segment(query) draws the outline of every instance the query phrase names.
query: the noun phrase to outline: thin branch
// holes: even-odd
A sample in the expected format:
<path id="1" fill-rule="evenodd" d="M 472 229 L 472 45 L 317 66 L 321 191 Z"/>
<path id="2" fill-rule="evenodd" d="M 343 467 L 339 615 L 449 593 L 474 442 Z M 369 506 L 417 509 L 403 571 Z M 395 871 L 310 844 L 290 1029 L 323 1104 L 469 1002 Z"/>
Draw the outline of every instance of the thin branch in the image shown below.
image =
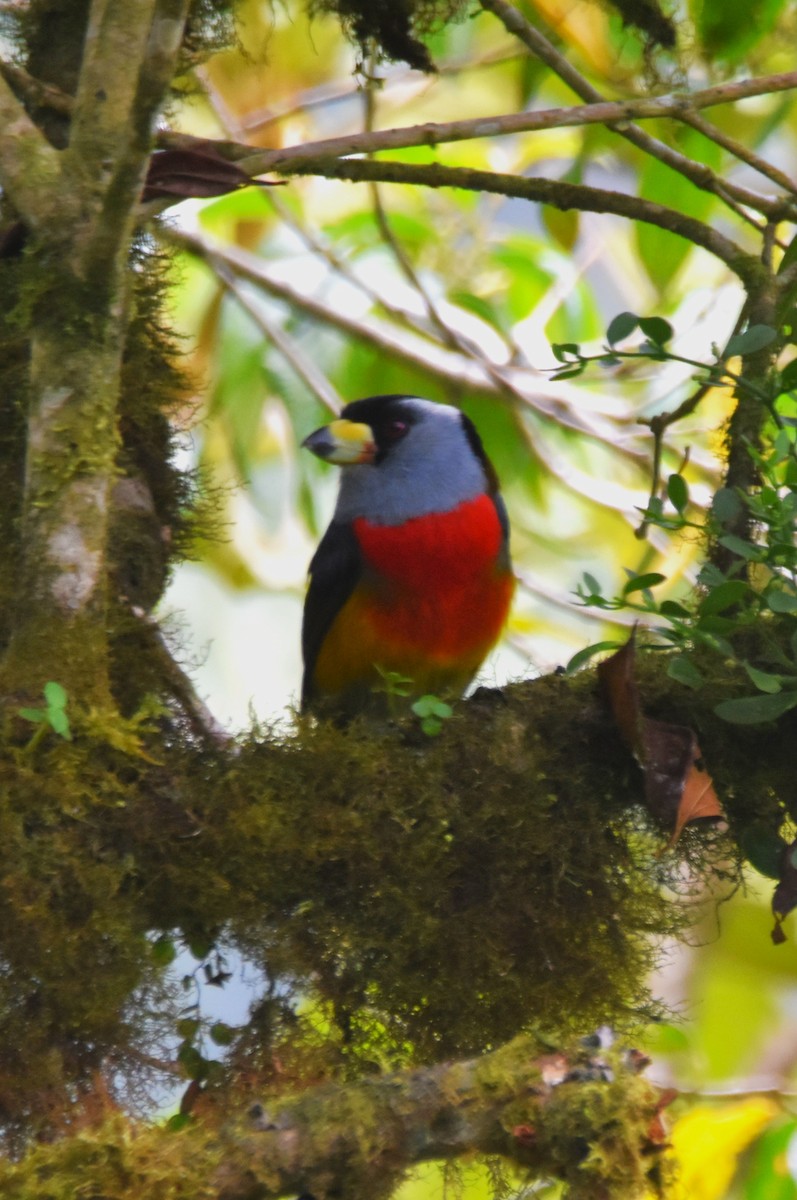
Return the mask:
<path id="1" fill-rule="evenodd" d="M 498 392 L 481 363 L 447 352 L 437 343 L 410 335 L 400 337 L 383 322 L 371 317 L 367 322 L 356 319 L 340 309 L 301 292 L 286 282 L 271 275 L 261 261 L 234 248 L 213 246 L 200 237 L 171 229 L 162 231 L 163 236 L 192 253 L 197 254 L 215 270 L 225 263 L 237 274 L 311 317 L 372 346 L 380 353 L 387 354 L 435 378 L 445 387 L 494 398 Z M 584 436 L 615 447 L 622 453 L 636 461 L 639 457 L 627 448 L 617 445 L 617 427 L 615 422 L 596 422 L 591 414 L 580 410 L 579 393 L 573 390 L 571 404 L 565 398 L 570 394 L 564 385 L 558 385 L 556 396 L 533 389 L 523 382 L 531 372 L 506 367 L 507 374 L 517 389 L 517 396 L 530 411 L 545 419 L 570 428 Z"/>
<path id="2" fill-rule="evenodd" d="M 220 747 L 231 747 L 234 739 L 217 720 L 203 700 L 199 697 L 193 682 L 180 665 L 167 641 L 160 624 L 148 614 L 133 608 L 132 613 L 139 625 L 140 630 L 149 643 L 149 648 L 153 654 L 174 698 L 189 724 L 194 735 L 205 741 L 209 741 Z"/>
<path id="3" fill-rule="evenodd" d="M 783 197 L 772 199 L 721 179 L 708 168 L 692 160 L 621 118 L 619 122 L 606 122 L 607 126 L 646 153 L 676 171 L 702 190 L 710 192 L 727 203 L 731 200 L 771 217 L 777 215 L 784 216 L 792 204 Z M 513 33 L 583 100 L 595 104 L 602 103 L 605 99 L 514 6 L 505 0 L 481 0 L 482 7 L 496 16 L 508 31 Z M 797 79 L 792 75 L 791 87 L 797 86 Z M 688 100 L 684 107 L 692 107 Z"/>
<path id="4" fill-rule="evenodd" d="M 278 350 L 322 406 L 334 416 L 338 415 L 345 403 L 315 362 L 304 354 L 296 341 L 275 322 L 270 321 L 261 308 L 244 291 L 236 275 L 227 264 L 217 261 L 214 265 L 215 271 L 225 288 L 258 325 L 266 337 Z"/>
<path id="5" fill-rule="evenodd" d="M 74 99 L 65 92 L 36 78 L 19 66 L 0 59 L 0 73 L 16 94 L 32 106 L 39 108 L 46 108 L 67 116 L 71 115 L 74 105 Z"/>
<path id="6" fill-rule="evenodd" d="M 570 209 L 618 215 L 649 224 L 676 234 L 718 258 L 747 285 L 756 286 L 763 269 L 759 260 L 721 233 L 693 217 L 646 199 L 580 184 L 433 164 L 423 165 L 389 161 L 323 160 L 292 165 L 291 170 L 280 168 L 280 173 L 311 174 L 360 182 L 375 180 L 386 182 L 434 187 L 453 187 L 520 198 L 551 205 L 564 211 Z"/>
<path id="7" fill-rule="evenodd" d="M 368 131 L 275 150 L 254 151 L 247 145 L 228 146 L 227 151 L 253 176 L 275 170 L 290 172 L 304 159 L 330 158 L 426 145 L 431 147 L 470 139 L 490 138 L 551 129 L 602 124 L 626 123 L 632 117 L 644 118 L 681 117 L 684 113 L 774 91 L 797 88 L 797 72 L 705 89 L 688 95 L 672 95 L 615 102 L 598 99 L 582 105 L 441 123 L 432 122 L 380 131 Z M 711 181 L 718 182 L 711 172 L 651 138 L 655 146 L 661 146 L 682 163 L 686 163 L 696 185 L 712 190 Z M 774 207 L 780 215 L 782 204 L 744 191 L 744 202 L 765 212 Z M 163 134 L 165 144 L 184 145 L 184 135 Z M 638 130 L 643 139 L 649 136 Z"/>
<path id="8" fill-rule="evenodd" d="M 281 222 L 294 232 L 308 250 L 322 259 L 338 275 L 360 291 L 376 308 L 380 309 L 402 326 L 421 336 L 429 336 L 431 331 L 427 323 L 410 311 L 400 307 L 374 289 L 368 281 L 360 277 L 345 260 L 338 255 L 333 246 L 326 244 L 302 221 L 298 219 L 282 201 L 277 191 L 273 189 L 263 194 L 279 215 Z"/>
<path id="9" fill-rule="evenodd" d="M 438 332 L 444 345 L 480 362 L 498 389 L 510 399 L 523 402 L 523 398 L 500 367 L 495 364 L 470 341 L 448 325 L 415 269 L 399 240 L 395 235 L 383 203 L 378 183 L 373 182 L 369 184 L 375 218 L 383 240 L 409 284 L 420 297 L 430 323 Z M 372 85 L 365 90 L 366 133 L 372 132 L 375 118 L 375 90 Z M 508 358 L 518 354 L 518 347 L 509 345 L 505 336 L 503 340 Z"/>
<path id="10" fill-rule="evenodd" d="M 797 182 L 773 165 L 750 150 L 740 142 L 727 134 L 695 112 L 685 110 L 679 114 L 678 119 L 696 130 L 732 155 L 752 168 L 788 193 L 797 196 Z"/>

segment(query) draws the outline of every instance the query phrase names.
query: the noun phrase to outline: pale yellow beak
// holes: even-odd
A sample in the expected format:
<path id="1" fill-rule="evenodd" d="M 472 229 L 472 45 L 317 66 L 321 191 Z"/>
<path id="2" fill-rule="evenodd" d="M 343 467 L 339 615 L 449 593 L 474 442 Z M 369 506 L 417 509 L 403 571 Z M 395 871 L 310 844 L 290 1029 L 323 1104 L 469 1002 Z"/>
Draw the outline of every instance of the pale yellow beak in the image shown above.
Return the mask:
<path id="1" fill-rule="evenodd" d="M 338 465 L 347 465 L 373 463 L 376 453 L 376 445 L 372 429 L 367 424 L 354 422 L 344 419 L 338 419 L 312 433 L 303 441 L 302 445 L 320 458 Z"/>

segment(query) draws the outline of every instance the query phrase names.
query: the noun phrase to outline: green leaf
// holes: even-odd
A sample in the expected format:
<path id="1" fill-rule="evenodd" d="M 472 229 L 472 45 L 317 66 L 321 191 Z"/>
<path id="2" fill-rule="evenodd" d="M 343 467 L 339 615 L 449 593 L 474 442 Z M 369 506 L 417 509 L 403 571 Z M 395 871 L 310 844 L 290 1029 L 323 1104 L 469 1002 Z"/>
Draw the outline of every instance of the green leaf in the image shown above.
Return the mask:
<path id="1" fill-rule="evenodd" d="M 740 724 L 756 724 L 773 721 L 788 711 L 797 706 L 797 693 L 786 693 L 782 692 L 776 695 L 760 695 L 722 701 L 713 709 L 717 716 L 731 723 Z"/>
<path id="2" fill-rule="evenodd" d="M 667 342 L 671 340 L 674 334 L 673 328 L 668 321 L 662 318 L 654 316 L 649 318 L 640 318 L 638 323 L 640 329 L 652 342 L 661 347 L 665 346 Z"/>
<path id="3" fill-rule="evenodd" d="M 758 690 L 765 693 L 773 695 L 782 692 L 782 685 L 779 678 L 766 672 L 760 670 L 748 664 L 744 664 L 745 670 L 751 681 Z"/>
<path id="4" fill-rule="evenodd" d="M 719 544 L 728 549 L 734 554 L 748 561 L 761 558 L 761 549 L 747 541 L 735 535 L 729 534 L 718 539 Z"/>
<path id="5" fill-rule="evenodd" d="M 542 218 L 544 226 L 558 244 L 567 252 L 571 252 L 578 238 L 580 225 L 580 214 L 575 210 L 561 210 L 545 205 L 542 210 Z"/>
<path id="6" fill-rule="evenodd" d="M 198 934 L 191 937 L 187 938 L 186 945 L 193 957 L 200 961 L 204 960 L 212 951 L 215 943 L 212 940 L 201 934 Z"/>
<path id="7" fill-rule="evenodd" d="M 52 729 L 63 738 L 66 740 L 72 740 L 68 715 L 60 708 L 49 708 L 47 714 L 47 719 Z"/>
<path id="8" fill-rule="evenodd" d="M 725 348 L 725 357 L 732 357 L 738 355 L 747 355 L 762 349 L 773 342 L 777 336 L 777 331 L 769 325 L 757 324 L 749 327 L 746 331 L 731 338 Z"/>
<path id="9" fill-rule="evenodd" d="M 568 675 L 575 673 L 578 669 L 596 655 L 607 650 L 616 650 L 620 647 L 621 643 L 616 641 L 602 641 L 604 642 L 595 643 L 588 646 L 575 653 L 568 662 L 565 669 Z"/>
<path id="10" fill-rule="evenodd" d="M 697 30 L 708 57 L 731 63 L 739 62 L 745 53 L 773 29 L 778 15 L 788 0 L 748 0 L 744 4 L 731 0 L 703 0 L 697 8 Z"/>
<path id="11" fill-rule="evenodd" d="M 181 1065 L 186 1076 L 190 1079 L 202 1080 L 205 1076 L 207 1071 L 207 1061 L 197 1049 L 196 1047 L 188 1043 L 183 1043 L 177 1053 L 177 1060 Z"/>
<path id="12" fill-rule="evenodd" d="M 780 385 L 783 391 L 789 391 L 797 389 L 797 357 L 785 366 L 780 375 Z"/>
<path id="13" fill-rule="evenodd" d="M 686 481 L 681 474 L 674 473 L 669 475 L 667 485 L 667 492 L 668 498 L 673 506 L 679 513 L 683 513 L 687 506 L 689 501 L 689 489 Z"/>
<path id="14" fill-rule="evenodd" d="M 626 597 L 636 591 L 645 590 L 654 587 L 666 580 L 666 576 L 659 573 L 654 572 L 632 577 L 624 586 L 621 594 Z"/>
<path id="15" fill-rule="evenodd" d="M 580 346 L 576 343 L 552 343 L 551 348 L 553 355 L 559 362 L 568 363 L 572 362 L 573 357 L 578 357 L 580 353 Z"/>
<path id="16" fill-rule="evenodd" d="M 168 966 L 174 961 L 177 956 L 177 951 L 172 939 L 165 935 L 161 935 L 151 946 L 150 952 L 152 960 L 157 966 L 162 967 Z"/>
<path id="17" fill-rule="evenodd" d="M 557 372 L 550 377 L 552 381 L 559 381 L 577 377 L 583 374 L 586 364 L 581 363 L 576 367 L 567 369 L 567 370 Z"/>
<path id="18" fill-rule="evenodd" d="M 450 299 L 453 303 L 477 316 L 493 328 L 502 333 L 506 333 L 507 324 L 496 305 L 486 298 L 467 291 L 459 290 L 451 293 Z"/>
<path id="19" fill-rule="evenodd" d="M 24 707 L 17 710 L 19 715 L 25 719 L 32 722 L 39 723 L 46 722 L 48 718 L 48 714 L 45 710 L 36 708 Z"/>
<path id="20" fill-rule="evenodd" d="M 740 831 L 739 838 L 740 849 L 751 864 L 761 873 L 771 878 L 779 879 L 782 853 L 786 845 L 775 829 L 760 821 L 755 821 L 747 828 Z"/>
<path id="21" fill-rule="evenodd" d="M 190 1039 L 194 1037 L 199 1030 L 201 1023 L 198 1018 L 190 1018 L 186 1017 L 178 1020 L 175 1027 L 179 1036 L 184 1039 Z"/>
<path id="22" fill-rule="evenodd" d="M 44 686 L 43 690 L 45 699 L 50 707 L 56 709 L 64 709 L 67 703 L 68 695 L 62 685 L 54 681 L 48 681 Z"/>
<path id="23" fill-rule="evenodd" d="M 585 572 L 583 576 L 583 580 L 586 588 L 590 594 L 599 596 L 602 595 L 602 587 L 599 581 L 589 573 Z"/>
<path id="24" fill-rule="evenodd" d="M 746 582 L 739 580 L 727 580 L 710 590 L 706 596 L 700 602 L 698 610 L 701 616 L 706 616 L 720 613 L 737 604 L 751 592 L 749 586 Z"/>
<path id="25" fill-rule="evenodd" d="M 639 325 L 639 319 L 635 314 L 628 312 L 621 312 L 612 319 L 606 331 L 606 338 L 609 345 L 613 346 L 628 337 Z"/>
<path id="26" fill-rule="evenodd" d="M 664 196 L 669 206 L 700 220 L 708 219 L 715 202 L 709 193 L 698 189 L 688 180 L 674 173 L 672 168 L 650 157 L 639 173 L 638 194 L 645 199 L 661 203 Z M 643 266 L 655 287 L 663 292 L 670 284 L 692 249 L 688 241 L 668 231 L 639 222 L 635 229 L 635 238 Z M 722 151 L 701 134 L 694 130 L 684 131 L 678 140 L 678 148 L 681 153 L 715 171 L 721 168 Z"/>
<path id="27" fill-rule="evenodd" d="M 668 676 L 678 682 L 693 689 L 698 689 L 703 685 L 704 679 L 702 674 L 686 655 L 678 655 L 670 660 L 667 671 Z"/>
<path id="28" fill-rule="evenodd" d="M 793 592 L 777 588 L 779 589 L 772 589 L 766 594 L 765 599 L 768 607 L 772 612 L 784 614 L 797 612 L 797 596 Z"/>
<path id="29" fill-rule="evenodd" d="M 168 1131 L 174 1133 L 179 1132 L 191 1126 L 195 1123 L 194 1119 L 189 1113 L 177 1113 L 170 1116 L 163 1127 Z"/>
<path id="30" fill-rule="evenodd" d="M 209 1036 L 214 1043 L 220 1046 L 229 1046 L 235 1040 L 236 1034 L 235 1028 L 222 1021 L 217 1021 L 209 1028 Z"/>
<path id="31" fill-rule="evenodd" d="M 734 489 L 730 488 L 721 488 L 716 492 L 712 505 L 712 511 L 715 518 L 721 524 L 727 524 L 738 516 L 743 508 L 743 503 Z"/>
<path id="32" fill-rule="evenodd" d="M 435 695 L 431 694 L 426 694 L 418 699 L 411 707 L 411 711 L 419 717 L 423 718 L 431 716 L 447 719 L 453 715 L 453 710 L 450 705 L 443 701 Z"/>
<path id="33" fill-rule="evenodd" d="M 659 607 L 659 611 L 660 615 L 671 618 L 682 619 L 688 619 L 692 614 L 687 608 L 675 601 L 671 600 L 664 600 Z"/>

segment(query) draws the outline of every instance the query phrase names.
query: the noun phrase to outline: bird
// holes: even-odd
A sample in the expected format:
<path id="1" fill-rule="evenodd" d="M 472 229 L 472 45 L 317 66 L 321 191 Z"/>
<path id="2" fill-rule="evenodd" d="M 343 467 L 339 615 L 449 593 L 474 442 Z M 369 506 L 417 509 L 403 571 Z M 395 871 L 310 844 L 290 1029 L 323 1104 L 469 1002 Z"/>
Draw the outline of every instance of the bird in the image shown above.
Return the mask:
<path id="1" fill-rule="evenodd" d="M 505 625 L 515 585 L 509 550 L 509 523 L 497 476 L 471 420 L 456 407 L 411 395 L 391 394 L 358 399 L 344 406 L 339 418 L 311 433 L 301 444 L 319 458 L 341 467 L 338 497 L 332 519 L 312 559 L 302 622 L 303 679 L 300 705 L 305 712 L 330 704 L 348 715 L 374 707 L 373 700 L 392 673 L 406 685 L 406 694 L 462 695 Z"/>

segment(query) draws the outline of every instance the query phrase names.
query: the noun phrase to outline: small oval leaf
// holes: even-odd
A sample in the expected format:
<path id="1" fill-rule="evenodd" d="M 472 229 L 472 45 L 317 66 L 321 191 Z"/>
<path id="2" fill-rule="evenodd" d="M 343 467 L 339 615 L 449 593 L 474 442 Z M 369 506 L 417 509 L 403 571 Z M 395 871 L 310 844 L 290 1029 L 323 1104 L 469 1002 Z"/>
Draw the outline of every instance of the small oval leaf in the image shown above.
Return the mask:
<path id="1" fill-rule="evenodd" d="M 766 601 L 767 605 L 772 612 L 783 614 L 797 612 L 797 596 L 792 592 L 781 589 L 773 589 L 766 596 Z"/>
<path id="2" fill-rule="evenodd" d="M 687 483 L 682 475 L 675 473 L 669 476 L 667 484 L 667 492 L 668 498 L 673 506 L 679 513 L 683 513 L 687 506 L 689 501 L 689 491 Z"/>
<path id="3" fill-rule="evenodd" d="M 749 585 L 742 580 L 728 580 L 711 589 L 699 604 L 699 613 L 704 616 L 720 613 L 732 606 L 739 603 L 750 591 Z"/>
<path id="4" fill-rule="evenodd" d="M 780 679 L 776 676 L 770 674 L 748 664 L 744 664 L 746 672 L 751 681 L 758 690 L 764 693 L 773 695 L 782 692 L 782 685 Z"/>
<path id="5" fill-rule="evenodd" d="M 622 643 L 614 641 L 604 641 L 598 643 L 592 644 L 575 653 L 570 659 L 567 664 L 565 670 L 568 675 L 572 674 L 596 655 L 607 650 L 617 650 Z"/>
<path id="6" fill-rule="evenodd" d="M 749 327 L 746 331 L 731 338 L 725 348 L 725 357 L 732 357 L 738 355 L 747 355 L 762 349 L 773 342 L 777 335 L 776 330 L 768 325 L 757 324 Z"/>
<path id="7" fill-rule="evenodd" d="M 639 319 L 635 314 L 628 312 L 622 312 L 613 318 L 608 327 L 606 335 L 608 344 L 612 347 L 627 337 L 639 326 Z"/>
<path id="8" fill-rule="evenodd" d="M 773 721 L 788 711 L 797 706 L 797 693 L 782 693 L 775 695 L 763 694 L 722 701 L 714 709 L 716 715 L 729 722 L 737 724 L 756 724 Z"/>
<path id="9" fill-rule="evenodd" d="M 632 577 L 625 585 L 622 592 L 623 596 L 627 596 L 632 593 L 637 591 L 644 590 L 654 587 L 666 580 L 666 576 L 659 573 L 652 572 L 645 574 Z"/>
<path id="10" fill-rule="evenodd" d="M 661 347 L 671 340 L 674 334 L 673 328 L 668 321 L 663 318 L 654 316 L 649 318 L 641 318 L 638 323 L 640 329 L 652 342 Z"/>

